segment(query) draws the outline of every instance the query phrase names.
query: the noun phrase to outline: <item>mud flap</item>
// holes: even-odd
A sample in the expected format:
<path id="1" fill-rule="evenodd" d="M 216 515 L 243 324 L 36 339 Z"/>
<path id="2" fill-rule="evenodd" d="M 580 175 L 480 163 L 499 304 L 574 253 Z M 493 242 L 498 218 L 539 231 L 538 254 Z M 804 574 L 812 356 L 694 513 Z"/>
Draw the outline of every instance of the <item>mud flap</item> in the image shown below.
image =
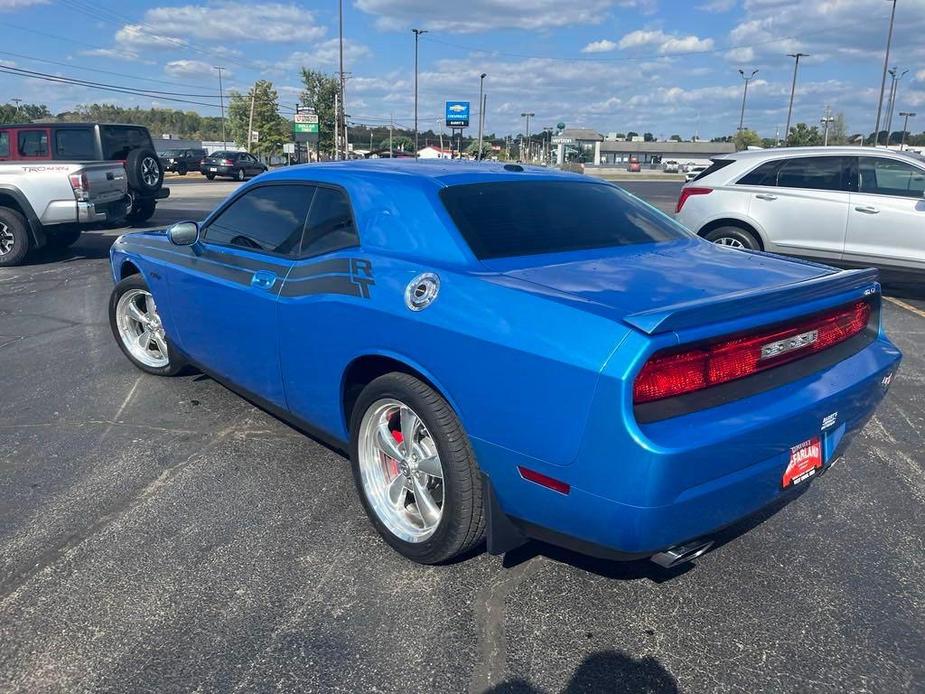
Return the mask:
<path id="1" fill-rule="evenodd" d="M 529 538 L 517 527 L 503 511 L 498 500 L 489 477 L 483 471 L 482 475 L 483 505 L 486 515 L 486 540 L 488 553 L 492 555 L 500 555 L 519 547 L 527 542 Z"/>

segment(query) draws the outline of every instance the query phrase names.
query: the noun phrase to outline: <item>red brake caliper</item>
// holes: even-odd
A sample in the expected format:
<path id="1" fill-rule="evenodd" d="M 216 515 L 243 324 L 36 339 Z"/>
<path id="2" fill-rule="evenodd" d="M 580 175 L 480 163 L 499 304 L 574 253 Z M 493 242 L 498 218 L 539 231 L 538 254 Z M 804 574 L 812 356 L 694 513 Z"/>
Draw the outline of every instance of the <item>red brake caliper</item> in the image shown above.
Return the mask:
<path id="1" fill-rule="evenodd" d="M 398 461 L 387 455 L 386 458 L 391 479 L 396 478 L 399 474 L 399 470 Z M 400 445 L 403 441 L 403 436 L 400 430 L 393 430 L 391 433 L 396 442 Z"/>

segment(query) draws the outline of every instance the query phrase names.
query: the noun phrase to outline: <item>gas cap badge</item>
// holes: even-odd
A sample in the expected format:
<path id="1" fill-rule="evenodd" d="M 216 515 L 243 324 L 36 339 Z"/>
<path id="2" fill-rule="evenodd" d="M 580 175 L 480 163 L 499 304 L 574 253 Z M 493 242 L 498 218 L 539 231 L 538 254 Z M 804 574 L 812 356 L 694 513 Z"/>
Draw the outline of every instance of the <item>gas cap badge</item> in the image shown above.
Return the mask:
<path id="1" fill-rule="evenodd" d="M 407 286 L 404 293 L 405 303 L 408 309 L 412 311 L 420 311 L 428 307 L 437 297 L 439 292 L 440 282 L 438 275 L 431 273 L 422 273 L 414 278 Z"/>

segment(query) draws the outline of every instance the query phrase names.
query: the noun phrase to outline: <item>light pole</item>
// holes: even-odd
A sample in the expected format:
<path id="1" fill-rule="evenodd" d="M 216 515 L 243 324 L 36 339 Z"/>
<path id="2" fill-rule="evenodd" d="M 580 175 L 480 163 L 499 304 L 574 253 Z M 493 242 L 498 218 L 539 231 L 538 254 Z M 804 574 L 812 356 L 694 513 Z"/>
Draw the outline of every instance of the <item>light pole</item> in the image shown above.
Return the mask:
<path id="1" fill-rule="evenodd" d="M 523 148 L 526 152 L 525 162 L 529 164 L 529 126 L 530 118 L 535 116 L 535 113 L 531 112 L 525 112 L 520 114 L 522 118 L 523 116 L 526 120 L 526 132 L 525 136 L 526 144 L 525 148 Z"/>
<path id="2" fill-rule="evenodd" d="M 758 69 L 754 69 L 749 77 L 741 68 L 738 71 L 744 80 L 744 87 L 741 110 L 740 117 L 740 121 L 738 129 L 739 131 L 743 131 L 744 121 L 744 116 L 749 82 L 756 76 L 759 71 Z"/>
<path id="3" fill-rule="evenodd" d="M 544 160 L 546 165 L 549 166 L 551 163 L 551 136 L 554 129 L 552 126 L 547 126 L 543 128 L 546 137 L 544 143 L 546 152 L 545 150 Z"/>
<path id="4" fill-rule="evenodd" d="M 10 100 L 16 104 L 16 108 L 14 114 L 14 119 L 18 120 L 19 114 L 20 105 L 22 101 L 22 99 L 20 98 L 13 98 Z"/>
<path id="5" fill-rule="evenodd" d="M 895 104 L 899 86 L 899 81 L 910 71 L 907 69 L 898 74 L 898 69 L 895 67 L 890 70 L 892 81 L 888 112 L 886 124 L 886 130 L 887 134 L 885 143 L 888 147 L 891 133 L 893 113 L 894 115 Z"/>
<path id="6" fill-rule="evenodd" d="M 481 72 L 480 79 L 479 104 L 478 144 L 477 160 L 482 161 L 482 155 L 483 131 L 484 115 L 484 99 L 483 94 L 484 80 L 488 74 Z"/>
<path id="7" fill-rule="evenodd" d="M 892 7 L 889 26 L 888 37 L 884 62 L 881 86 L 878 104 L 876 123 L 874 133 L 874 137 L 873 146 L 879 145 L 879 133 L 881 120 L 883 100 L 884 93 L 893 31 L 896 8 L 896 0 L 888 0 L 892 2 Z"/>
<path id="8" fill-rule="evenodd" d="M 223 150 L 227 144 L 225 136 L 225 125 L 224 104 L 222 80 L 222 72 L 225 68 L 222 66 L 213 66 L 218 72 L 220 98 L 221 118 L 221 129 L 223 145 Z"/>
<path id="9" fill-rule="evenodd" d="M 414 136 L 415 150 L 414 155 L 417 159 L 418 147 L 418 47 L 420 35 L 428 32 L 425 30 L 414 28 L 412 31 L 415 37 L 414 56 Z"/>
<path id="10" fill-rule="evenodd" d="M 788 110 L 788 114 L 784 142 L 785 146 L 789 141 L 790 127 L 795 90 L 799 63 L 801 57 L 809 57 L 808 54 L 800 53 L 799 52 L 794 54 L 788 54 L 788 57 L 791 57 L 795 59 L 795 64 L 794 68 L 792 86 Z"/>
<path id="11" fill-rule="evenodd" d="M 901 151 L 904 150 L 905 144 L 906 134 L 908 130 L 908 122 L 910 117 L 915 117 L 917 114 L 914 112 L 900 112 L 899 115 L 904 118 L 904 123 L 902 135 L 901 140 Z"/>
<path id="12" fill-rule="evenodd" d="M 335 141 L 335 159 L 347 159 L 347 127 L 345 113 L 345 108 L 344 58 L 343 51 L 344 42 L 343 35 L 343 0 L 338 0 L 339 35 L 339 112 L 335 114 L 339 124 L 339 132 L 343 138 L 343 148 L 341 157 L 341 141 Z"/>
<path id="13" fill-rule="evenodd" d="M 834 122 L 835 118 L 831 114 L 829 107 L 827 107 L 825 115 L 820 119 L 820 121 L 824 128 L 824 146 L 828 146 L 828 136 L 830 124 Z"/>

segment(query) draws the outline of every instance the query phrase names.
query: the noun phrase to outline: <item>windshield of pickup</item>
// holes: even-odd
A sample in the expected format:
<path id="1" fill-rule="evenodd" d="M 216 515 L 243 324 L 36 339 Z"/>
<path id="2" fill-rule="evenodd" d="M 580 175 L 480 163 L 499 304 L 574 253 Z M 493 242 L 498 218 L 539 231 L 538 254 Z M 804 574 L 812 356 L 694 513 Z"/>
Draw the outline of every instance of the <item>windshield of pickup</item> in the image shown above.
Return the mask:
<path id="1" fill-rule="evenodd" d="M 454 222 L 475 255 L 481 260 L 487 259 L 671 241 L 688 237 L 687 233 L 670 219 L 616 187 L 602 183 L 545 180 L 539 181 L 497 182 L 450 186 L 441 191 L 440 196 Z"/>

